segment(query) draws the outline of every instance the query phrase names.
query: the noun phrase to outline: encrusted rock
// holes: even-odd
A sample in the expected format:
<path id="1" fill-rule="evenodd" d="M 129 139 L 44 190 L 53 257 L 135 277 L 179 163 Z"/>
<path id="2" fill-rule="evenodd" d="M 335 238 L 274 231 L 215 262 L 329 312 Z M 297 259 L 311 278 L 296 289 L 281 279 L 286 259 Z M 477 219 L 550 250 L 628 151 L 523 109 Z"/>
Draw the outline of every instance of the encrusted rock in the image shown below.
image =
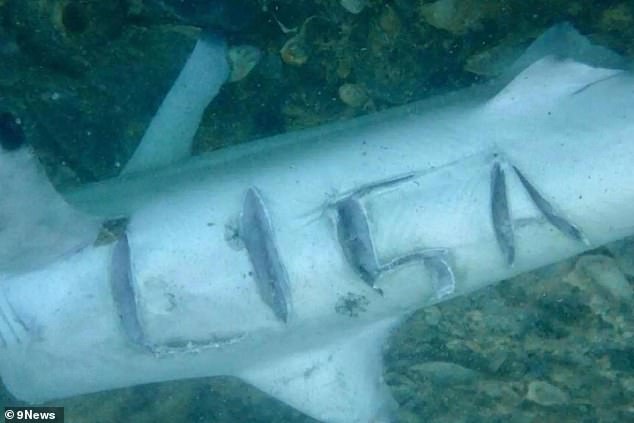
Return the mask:
<path id="1" fill-rule="evenodd" d="M 620 269 L 626 274 L 634 276 L 634 237 L 630 237 L 622 240 L 611 243 L 606 246 L 616 261 Z"/>
<path id="2" fill-rule="evenodd" d="M 356 108 L 362 107 L 368 102 L 369 98 L 366 91 L 362 86 L 358 84 L 346 83 L 339 87 L 338 91 L 339 97 L 343 103 L 349 106 Z"/>
<path id="3" fill-rule="evenodd" d="M 590 279 L 603 291 L 612 298 L 626 302 L 631 301 L 634 297 L 634 290 L 631 286 L 613 258 L 603 255 L 584 255 L 577 261 L 576 269 L 582 277 L 584 276 Z"/>
<path id="4" fill-rule="evenodd" d="M 602 14 L 599 22 L 602 28 L 608 31 L 626 31 L 630 30 L 634 21 L 634 17 L 633 8 L 626 2 L 622 2 L 605 10 Z"/>
<path id="5" fill-rule="evenodd" d="M 420 10 L 423 18 L 427 23 L 439 29 L 443 29 L 457 35 L 464 34 L 472 30 L 477 30 L 482 28 L 481 21 L 490 13 L 490 9 L 495 6 L 495 2 L 488 3 L 477 2 L 470 0 L 438 0 L 434 2 L 422 5 Z"/>
<path id="6" fill-rule="evenodd" d="M 526 398 L 531 401 L 543 406 L 551 406 L 560 405 L 568 403 L 570 399 L 567 393 L 552 384 L 542 381 L 533 381 L 529 383 Z"/>
<path id="7" fill-rule="evenodd" d="M 366 6 L 367 4 L 367 0 L 340 0 L 340 4 L 348 11 L 351 13 L 356 14 L 360 13 Z"/>
<path id="8" fill-rule="evenodd" d="M 295 66 L 300 66 L 306 63 L 309 57 L 307 46 L 304 39 L 303 34 L 299 34 L 286 41 L 280 52 L 283 61 L 287 64 Z"/>
<path id="9" fill-rule="evenodd" d="M 468 383 L 476 379 L 479 375 L 479 373 L 471 369 L 466 368 L 454 363 L 437 361 L 435 362 L 427 362 L 415 365 L 410 368 L 411 372 L 440 385 L 448 385 Z"/>
<path id="10" fill-rule="evenodd" d="M 230 81 L 235 82 L 244 79 L 251 71 L 259 61 L 261 59 L 262 55 L 261 51 L 256 47 L 248 45 L 241 45 L 229 48 L 228 53 L 229 61 L 231 69 L 230 77 Z"/>

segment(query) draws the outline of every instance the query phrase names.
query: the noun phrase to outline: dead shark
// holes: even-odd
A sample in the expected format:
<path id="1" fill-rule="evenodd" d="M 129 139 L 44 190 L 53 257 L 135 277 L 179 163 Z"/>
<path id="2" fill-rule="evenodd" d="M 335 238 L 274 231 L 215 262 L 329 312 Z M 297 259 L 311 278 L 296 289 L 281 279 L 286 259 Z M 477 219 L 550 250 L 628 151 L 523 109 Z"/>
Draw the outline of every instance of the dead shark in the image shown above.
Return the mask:
<path id="1" fill-rule="evenodd" d="M 47 182 L 28 149 L 0 153 L 0 369 L 4 384 L 20 400 L 38 402 L 143 383 L 213 375 L 234 375 L 323 422 L 390 422 L 396 406 L 382 378 L 381 351 L 391 331 L 414 311 L 634 234 L 634 79 L 628 71 L 602 66 L 607 51 L 589 44 L 566 24 L 550 29 L 517 63 L 506 84 L 493 83 L 340 124 L 276 136 L 192 158 L 186 156 L 205 107 L 229 76 L 224 43 L 218 37 L 202 37 L 120 177 L 59 194 Z M 124 218 L 126 228 L 110 243 L 93 242 L 103 221 Z"/>

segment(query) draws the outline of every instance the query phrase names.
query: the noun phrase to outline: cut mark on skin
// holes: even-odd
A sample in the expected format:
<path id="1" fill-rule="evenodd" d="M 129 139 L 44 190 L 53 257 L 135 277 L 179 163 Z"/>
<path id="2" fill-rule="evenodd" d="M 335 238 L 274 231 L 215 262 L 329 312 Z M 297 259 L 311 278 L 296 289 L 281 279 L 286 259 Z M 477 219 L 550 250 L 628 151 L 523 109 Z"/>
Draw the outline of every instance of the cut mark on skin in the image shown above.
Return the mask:
<path id="1" fill-rule="evenodd" d="M 336 204 L 337 216 L 337 232 L 339 241 L 348 262 L 359 275 L 363 281 L 374 288 L 374 284 L 380 273 L 380 269 L 370 232 L 367 214 L 359 200 L 354 196 L 348 196 Z"/>
<path id="2" fill-rule="evenodd" d="M 548 222 L 556 228 L 566 236 L 576 241 L 589 245 L 589 242 L 583 233 L 578 227 L 568 220 L 547 200 L 541 195 L 534 185 L 531 184 L 517 167 L 513 166 L 513 169 L 535 205 L 544 216 Z"/>
<path id="3" fill-rule="evenodd" d="M 322 217 L 325 211 L 333 209 L 338 209 L 338 206 L 348 200 L 353 198 L 359 201 L 364 197 L 378 190 L 385 190 L 397 185 L 403 183 L 416 179 L 420 174 L 411 172 L 406 174 L 388 178 L 380 181 L 362 185 L 360 187 L 342 192 L 334 191 L 324 203 L 318 207 L 309 211 L 304 216 L 308 217 L 308 222 L 313 222 Z"/>
<path id="4" fill-rule="evenodd" d="M 437 299 L 440 300 L 454 293 L 456 284 L 455 275 L 449 261 L 448 253 L 446 250 L 438 249 L 427 252 L 425 259 L 425 264 L 432 277 L 432 282 L 434 286 L 434 291 Z"/>
<path id="5" fill-rule="evenodd" d="M 395 259 L 381 268 L 381 272 L 388 271 L 403 265 L 413 262 L 423 262 L 431 277 L 434 292 L 437 299 L 443 299 L 454 292 L 456 284 L 454 272 L 449 262 L 449 251 L 443 248 L 432 248 L 418 252 L 402 256 Z"/>
<path id="6" fill-rule="evenodd" d="M 111 270 L 110 279 L 112 294 L 121 322 L 124 331 L 129 340 L 133 343 L 145 347 L 145 339 L 141 325 L 138 316 L 136 301 L 131 270 L 130 248 L 127 234 L 124 233 L 117 241 L 113 250 L 111 262 Z"/>
<path id="7" fill-rule="evenodd" d="M 622 71 L 618 71 L 617 73 L 601 78 L 595 81 L 589 83 L 575 91 L 570 95 L 577 95 L 592 87 L 601 83 L 612 79 L 616 77 L 621 75 L 623 73 Z"/>
<path id="8" fill-rule="evenodd" d="M 254 276 L 261 299 L 273 310 L 276 317 L 282 321 L 287 322 L 290 310 L 290 296 L 288 276 L 275 243 L 271 221 L 260 194 L 257 189 L 252 187 L 246 193 L 240 218 L 239 234 L 246 249 L 254 272 Z"/>
<path id="9" fill-rule="evenodd" d="M 413 179 L 418 175 L 412 173 L 404 175 L 395 177 L 385 180 L 363 186 L 362 186 L 355 191 L 353 195 L 357 197 L 361 197 L 366 195 L 376 190 L 388 188 Z"/>
<path id="10" fill-rule="evenodd" d="M 219 349 L 239 343 L 247 338 L 247 333 L 239 333 L 237 334 L 228 336 L 220 337 L 215 336 L 208 340 L 202 341 L 191 341 L 171 342 L 159 345 L 155 345 L 151 347 L 152 353 L 157 357 L 162 357 L 171 356 L 179 354 L 196 354 L 211 349 Z"/>
<path id="11" fill-rule="evenodd" d="M 455 289 L 455 278 L 454 273 L 449 263 L 449 254 L 447 250 L 442 248 L 431 248 L 397 257 L 385 264 L 380 263 L 372 237 L 368 214 L 357 193 L 364 193 L 363 189 L 358 191 L 354 194 L 344 198 L 336 203 L 337 221 L 337 235 L 346 260 L 364 282 L 381 294 L 382 290 L 376 286 L 377 280 L 385 273 L 413 262 L 423 262 L 431 277 L 434 291 L 437 298 L 442 298 L 453 293 Z M 407 175 L 386 182 L 370 185 L 373 189 L 379 186 L 384 187 L 412 179 L 412 175 Z"/>
<path id="12" fill-rule="evenodd" d="M 515 257 L 515 242 L 507 194 L 506 178 L 500 162 L 496 161 L 493 165 L 491 176 L 491 203 L 490 201 L 492 223 L 497 243 L 503 255 L 506 262 L 509 266 L 513 265 Z"/>

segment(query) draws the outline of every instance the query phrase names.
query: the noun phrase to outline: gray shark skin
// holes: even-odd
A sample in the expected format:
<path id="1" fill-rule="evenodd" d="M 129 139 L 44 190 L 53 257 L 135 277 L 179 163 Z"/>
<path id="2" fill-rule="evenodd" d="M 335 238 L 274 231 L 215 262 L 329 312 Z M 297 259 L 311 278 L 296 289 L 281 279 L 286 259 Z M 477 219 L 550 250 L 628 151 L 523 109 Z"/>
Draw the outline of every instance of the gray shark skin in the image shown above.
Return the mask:
<path id="1" fill-rule="evenodd" d="M 205 108 L 227 76 L 221 40 L 202 38 L 151 125 L 139 149 L 121 177 L 59 195 L 48 184 L 27 150 L 0 153 L 0 184 L 1 201 L 0 252 L 0 374 L 9 391 L 21 400 L 37 402 L 145 383 L 214 375 L 234 375 L 323 422 L 390 422 L 396 406 L 382 380 L 381 348 L 392 330 L 411 312 L 634 234 L 634 79 L 629 72 L 541 54 L 503 87 L 488 85 L 348 122 L 264 139 L 191 159 L 183 158 Z M 127 217 L 126 229 L 113 243 L 93 244 L 101 220 Z M 204 75 L 199 60 L 212 60 L 221 74 Z M 25 212 L 29 200 L 42 204 Z M 182 100 L 195 105 L 183 111 Z M 207 89 L 190 86 L 194 79 Z"/>

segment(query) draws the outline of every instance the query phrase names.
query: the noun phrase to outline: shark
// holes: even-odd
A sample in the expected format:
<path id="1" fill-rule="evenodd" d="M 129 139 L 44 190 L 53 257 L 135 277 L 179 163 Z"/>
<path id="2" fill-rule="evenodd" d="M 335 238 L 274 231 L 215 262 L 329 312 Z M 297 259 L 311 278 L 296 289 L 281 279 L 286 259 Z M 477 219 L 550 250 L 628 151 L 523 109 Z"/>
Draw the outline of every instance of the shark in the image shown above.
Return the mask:
<path id="1" fill-rule="evenodd" d="M 157 112 L 138 147 L 119 177 L 63 191 L 53 188 L 29 147 L 13 145 L 0 153 L 0 372 L 4 385 L 17 399 L 34 403 L 146 383 L 216 375 L 233 375 L 322 422 L 390 422 L 398 409 L 382 377 L 382 350 L 392 331 L 413 312 L 634 234 L 634 79 L 618 56 L 580 36 L 570 25 L 560 24 L 547 31 L 496 81 L 360 118 L 266 138 L 190 158 L 189 150 L 205 109 L 230 76 L 226 43 L 218 36 L 203 34 Z M 117 228 L 104 238 L 104 227 Z"/>

